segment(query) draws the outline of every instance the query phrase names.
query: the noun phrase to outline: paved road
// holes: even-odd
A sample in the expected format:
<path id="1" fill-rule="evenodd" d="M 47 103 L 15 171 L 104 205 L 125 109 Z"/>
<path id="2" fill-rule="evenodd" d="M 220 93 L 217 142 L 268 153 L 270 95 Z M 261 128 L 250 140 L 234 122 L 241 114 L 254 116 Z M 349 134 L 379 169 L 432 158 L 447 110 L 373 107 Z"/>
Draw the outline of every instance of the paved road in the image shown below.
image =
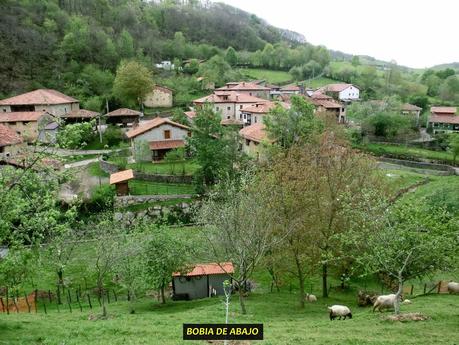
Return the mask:
<path id="1" fill-rule="evenodd" d="M 66 164 L 64 166 L 65 169 L 80 167 L 81 167 L 85 166 L 94 162 L 98 162 L 99 160 L 99 158 L 94 158 L 90 159 L 79 161 L 74 162 Z"/>
<path id="2" fill-rule="evenodd" d="M 40 147 L 36 147 L 33 149 L 37 152 L 44 152 L 54 154 L 61 156 L 85 155 L 104 154 L 114 152 L 118 152 L 126 149 L 113 149 L 91 150 L 73 150 L 57 148 Z"/>

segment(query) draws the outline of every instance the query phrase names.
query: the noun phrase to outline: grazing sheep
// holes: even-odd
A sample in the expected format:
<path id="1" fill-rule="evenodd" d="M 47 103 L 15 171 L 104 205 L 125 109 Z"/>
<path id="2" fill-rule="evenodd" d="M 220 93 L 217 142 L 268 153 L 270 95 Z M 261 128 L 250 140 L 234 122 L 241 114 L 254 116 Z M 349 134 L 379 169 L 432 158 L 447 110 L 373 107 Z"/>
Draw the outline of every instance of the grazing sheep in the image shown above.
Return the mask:
<path id="1" fill-rule="evenodd" d="M 308 302 L 317 302 L 317 297 L 315 295 L 309 294 L 307 293 L 305 297 L 305 300 Z"/>
<path id="2" fill-rule="evenodd" d="M 459 283 L 455 282 L 449 282 L 447 285 L 448 291 L 450 294 L 455 293 L 459 293 Z"/>
<path id="3" fill-rule="evenodd" d="M 401 304 L 406 305 L 412 304 L 411 300 L 407 299 L 406 299 L 402 301 Z"/>
<path id="4" fill-rule="evenodd" d="M 374 301 L 373 309 L 373 313 L 377 308 L 382 313 L 382 309 L 386 309 L 393 308 L 396 298 L 396 294 L 390 294 L 388 295 L 382 295 L 377 297 L 375 303 Z"/>
<path id="5" fill-rule="evenodd" d="M 328 307 L 328 308 L 330 315 L 330 320 L 334 320 L 337 316 L 341 320 L 342 317 L 352 319 L 352 315 L 351 310 L 346 306 L 338 305 L 334 305 L 330 307 Z"/>

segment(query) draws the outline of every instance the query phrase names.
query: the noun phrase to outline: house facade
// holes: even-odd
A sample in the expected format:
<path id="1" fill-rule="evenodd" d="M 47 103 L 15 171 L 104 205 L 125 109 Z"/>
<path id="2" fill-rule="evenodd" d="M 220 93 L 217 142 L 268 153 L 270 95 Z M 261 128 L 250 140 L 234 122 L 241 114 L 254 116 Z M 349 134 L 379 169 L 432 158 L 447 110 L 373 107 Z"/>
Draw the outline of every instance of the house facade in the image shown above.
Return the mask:
<path id="1" fill-rule="evenodd" d="M 244 107 L 250 105 L 260 104 L 268 101 L 264 99 L 244 94 L 237 93 L 233 91 L 215 91 L 214 93 L 208 96 L 198 99 L 193 102 L 196 107 L 200 107 L 206 104 L 212 104 L 213 110 L 221 115 L 222 121 L 232 120 L 233 121 L 239 121 L 241 112 Z"/>
<path id="2" fill-rule="evenodd" d="M 433 132 L 434 134 L 438 133 L 459 132 L 459 116 L 457 113 L 457 107 L 431 107 L 431 114 L 428 120 L 427 128 Z"/>
<path id="3" fill-rule="evenodd" d="M 215 90 L 218 91 L 233 91 L 240 94 L 257 97 L 264 99 L 269 99 L 271 90 L 270 88 L 253 82 L 231 82 L 222 87 Z"/>
<path id="4" fill-rule="evenodd" d="M 242 121 L 244 126 L 249 126 L 256 123 L 264 123 L 264 120 L 269 111 L 276 107 L 278 105 L 286 109 L 287 109 L 291 106 L 289 104 L 282 102 L 262 102 L 264 103 L 259 103 L 248 105 L 242 108 L 239 116 L 239 120 Z"/>
<path id="5" fill-rule="evenodd" d="M 264 123 L 258 122 L 245 127 L 240 130 L 239 134 L 241 138 L 241 150 L 249 156 L 258 160 L 263 159 L 262 152 L 262 142 L 268 140 L 267 135 Z"/>
<path id="6" fill-rule="evenodd" d="M 139 152 L 143 149 L 142 145 L 148 145 L 151 155 L 148 160 L 158 161 L 162 160 L 167 152 L 173 149 L 181 147 L 185 147 L 186 138 L 190 136 L 191 132 L 189 127 L 172 121 L 167 118 L 158 117 L 154 119 L 143 123 L 127 132 L 126 135 L 131 141 L 131 148 L 134 153 Z"/>
<path id="7" fill-rule="evenodd" d="M 56 118 L 47 112 L 39 111 L 32 111 L 30 112 L 26 111 L 24 112 L 10 112 L 0 113 L 0 123 L 10 128 L 23 138 L 25 142 L 32 143 L 39 139 L 40 135 L 43 137 L 42 133 L 48 125 L 56 122 Z"/>
<path id="8" fill-rule="evenodd" d="M 190 300 L 224 295 L 223 283 L 226 281 L 231 281 L 231 274 L 234 273 L 234 268 L 231 262 L 219 263 L 198 264 L 193 267 L 187 272 L 177 272 L 173 273 L 172 277 L 173 299 L 179 299 Z"/>
<path id="9" fill-rule="evenodd" d="M 24 142 L 21 136 L 17 134 L 14 130 L 7 126 L 0 124 L 0 161 L 6 160 L 13 157 L 22 151 L 25 147 Z"/>
<path id="10" fill-rule="evenodd" d="M 319 92 L 328 95 L 332 97 L 336 100 L 347 102 L 358 100 L 360 96 L 360 90 L 355 86 L 351 84 L 338 83 L 336 84 L 329 84 L 319 89 Z"/>
<path id="11" fill-rule="evenodd" d="M 163 86 L 155 85 L 152 91 L 146 95 L 144 102 L 143 102 L 145 106 L 153 108 L 157 108 L 163 107 L 167 108 L 172 107 L 173 103 L 173 90 Z"/>
<path id="12" fill-rule="evenodd" d="M 46 112 L 55 116 L 60 117 L 72 111 L 79 109 L 79 101 L 58 91 L 50 89 L 40 89 L 2 100 L 0 100 L 0 113 L 21 112 Z"/>
<path id="13" fill-rule="evenodd" d="M 346 123 L 346 110 L 345 106 L 341 103 L 336 101 L 330 96 L 325 95 L 318 93 L 314 93 L 311 98 L 307 97 L 305 98 L 315 106 L 315 113 L 324 113 L 333 114 L 336 118 L 337 123 Z"/>

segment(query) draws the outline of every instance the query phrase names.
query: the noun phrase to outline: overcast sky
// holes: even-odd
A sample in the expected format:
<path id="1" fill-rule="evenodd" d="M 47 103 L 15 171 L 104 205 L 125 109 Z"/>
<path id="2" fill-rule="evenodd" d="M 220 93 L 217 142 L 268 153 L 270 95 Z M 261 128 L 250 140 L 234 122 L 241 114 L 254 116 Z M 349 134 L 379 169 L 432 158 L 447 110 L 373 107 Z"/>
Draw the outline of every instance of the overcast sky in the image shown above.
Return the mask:
<path id="1" fill-rule="evenodd" d="M 395 60 L 398 64 L 418 68 L 430 67 L 437 64 L 455 62 L 459 62 L 459 0 L 453 0 L 302 0 L 218 0 L 257 15 L 275 26 L 295 31 L 304 35 L 309 43 L 321 44 L 330 49 L 342 51 L 346 53 L 372 56 L 386 61 Z"/>

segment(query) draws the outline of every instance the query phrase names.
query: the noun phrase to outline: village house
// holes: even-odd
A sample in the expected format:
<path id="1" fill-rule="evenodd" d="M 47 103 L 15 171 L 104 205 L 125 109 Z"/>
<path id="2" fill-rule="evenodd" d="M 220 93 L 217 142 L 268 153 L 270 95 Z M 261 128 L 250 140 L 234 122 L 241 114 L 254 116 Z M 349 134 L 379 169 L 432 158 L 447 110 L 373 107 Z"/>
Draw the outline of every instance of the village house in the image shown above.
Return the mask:
<path id="1" fill-rule="evenodd" d="M 431 130 L 434 134 L 436 133 L 459 132 L 459 117 L 456 107 L 431 107 L 431 114 L 428 120 L 427 128 Z"/>
<path id="2" fill-rule="evenodd" d="M 144 143 L 148 146 L 151 152 L 151 159 L 154 161 L 158 161 L 162 160 L 167 152 L 173 149 L 181 147 L 185 147 L 185 141 L 187 137 L 191 136 L 191 132 L 189 127 L 172 121 L 167 118 L 156 117 L 156 118 L 145 122 L 127 132 L 126 136 L 130 139 L 133 152 L 139 151 Z"/>
<path id="3" fill-rule="evenodd" d="M 72 111 L 79 109 L 79 101 L 58 91 L 50 89 L 39 89 L 33 91 L 5 99 L 0 101 L 0 113 L 25 112 L 46 112 L 55 116 L 59 117 Z"/>
<path id="4" fill-rule="evenodd" d="M 248 105 L 242 108 L 239 116 L 239 120 L 243 122 L 244 126 L 249 126 L 256 123 L 261 122 L 263 123 L 265 117 L 269 112 L 272 109 L 279 105 L 287 110 L 290 106 L 289 104 L 282 102 L 262 102 L 264 103 L 259 103 Z"/>
<path id="5" fill-rule="evenodd" d="M 335 116 L 338 123 L 346 123 L 346 110 L 344 105 L 334 100 L 331 96 L 325 95 L 318 93 L 314 93 L 311 98 L 307 97 L 305 98 L 315 106 L 315 113 L 325 113 L 332 114 Z"/>
<path id="6" fill-rule="evenodd" d="M 14 130 L 0 123 L 0 161 L 13 157 L 19 153 L 24 149 L 24 142 L 21 136 L 17 134 Z"/>
<path id="7" fill-rule="evenodd" d="M 24 111 L 22 112 L 10 112 L 0 113 L 0 124 L 2 124 L 9 127 L 22 137 L 26 142 L 31 143 L 35 142 L 37 139 L 44 142 L 48 142 L 46 138 L 46 127 L 53 123 L 57 125 L 55 117 L 45 111 Z"/>
<path id="8" fill-rule="evenodd" d="M 301 89 L 299 86 L 295 85 L 286 85 L 288 86 L 281 87 L 279 91 L 280 94 L 283 95 L 301 94 Z"/>
<path id="9" fill-rule="evenodd" d="M 232 91 L 236 92 L 240 94 L 257 97 L 265 99 L 270 99 L 270 93 L 271 89 L 268 87 L 251 82 L 229 82 L 223 87 L 215 89 L 218 91 Z"/>
<path id="10" fill-rule="evenodd" d="M 73 110 L 68 113 L 61 116 L 65 121 L 66 124 L 73 123 L 90 121 L 93 119 L 95 119 L 100 116 L 100 113 L 84 109 L 76 109 L 74 110 Z"/>
<path id="11" fill-rule="evenodd" d="M 359 99 L 360 91 L 357 87 L 351 84 L 339 83 L 335 84 L 329 84 L 318 89 L 319 92 L 330 96 L 337 100 L 344 102 L 348 102 L 353 101 Z"/>
<path id="12" fill-rule="evenodd" d="M 124 127 L 132 126 L 133 127 L 139 123 L 140 117 L 144 115 L 138 111 L 126 108 L 120 108 L 105 114 L 107 124 L 115 124 L 120 125 Z"/>
<path id="13" fill-rule="evenodd" d="M 281 95 L 280 88 L 281 90 L 281 86 L 273 84 L 266 84 L 265 86 L 269 88 L 270 88 L 270 99 L 273 99 Z"/>
<path id="14" fill-rule="evenodd" d="M 172 274 L 172 278 L 173 299 L 190 300 L 224 295 L 223 283 L 226 281 L 231 281 L 231 274 L 234 273 L 234 268 L 232 262 L 200 264 L 195 265 L 187 272 L 176 272 Z"/>
<path id="15" fill-rule="evenodd" d="M 163 86 L 155 85 L 150 93 L 145 96 L 144 105 L 151 108 L 168 108 L 172 107 L 173 103 L 173 90 L 169 88 Z"/>
<path id="16" fill-rule="evenodd" d="M 196 116 L 196 111 L 192 111 L 192 110 L 190 111 L 185 111 L 184 113 L 187 118 L 189 122 L 189 123 L 193 123 L 194 120 Z"/>
<path id="17" fill-rule="evenodd" d="M 234 122 L 236 121 L 242 123 L 240 120 L 240 114 L 243 107 L 254 104 L 260 104 L 268 101 L 264 99 L 244 94 L 237 93 L 233 91 L 216 91 L 212 94 L 204 97 L 193 101 L 194 105 L 197 107 L 201 107 L 206 104 L 211 104 L 214 111 L 220 113 L 223 121 L 230 120 Z"/>
<path id="18" fill-rule="evenodd" d="M 258 122 L 245 127 L 240 130 L 239 134 L 241 138 L 241 143 L 242 151 L 249 156 L 254 158 L 260 160 L 262 154 L 261 143 L 267 139 L 267 134 L 265 130 L 265 126 L 262 122 Z"/>

